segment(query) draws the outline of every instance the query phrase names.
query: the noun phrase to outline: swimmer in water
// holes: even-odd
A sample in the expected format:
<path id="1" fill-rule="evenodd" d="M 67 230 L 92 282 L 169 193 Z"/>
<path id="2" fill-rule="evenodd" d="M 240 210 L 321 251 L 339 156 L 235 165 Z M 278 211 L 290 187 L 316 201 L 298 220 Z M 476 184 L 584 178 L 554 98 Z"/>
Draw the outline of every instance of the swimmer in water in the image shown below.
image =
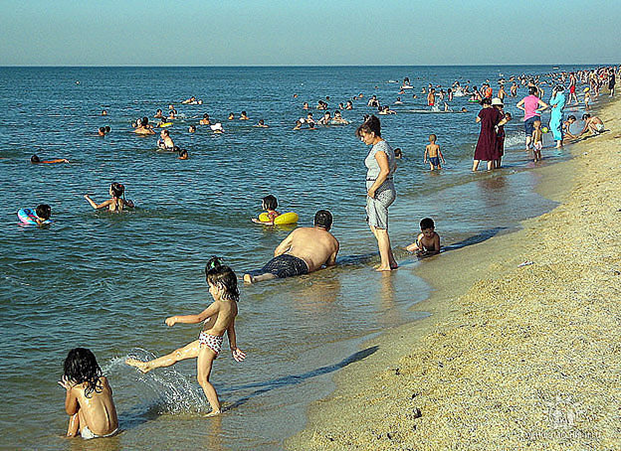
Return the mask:
<path id="1" fill-rule="evenodd" d="M 102 137 L 106 135 L 106 132 L 105 127 L 99 127 L 98 131 L 98 135 Z"/>
<path id="2" fill-rule="evenodd" d="M 40 226 L 44 225 L 50 218 L 51 214 L 51 207 L 46 204 L 39 204 L 34 211 L 36 218 L 30 218 L 34 219 L 37 225 Z"/>
<path id="3" fill-rule="evenodd" d="M 189 157 L 187 150 L 183 149 L 184 150 L 180 150 L 179 153 L 178 159 L 183 160 L 187 160 Z"/>
<path id="4" fill-rule="evenodd" d="M 184 104 L 191 104 L 196 102 L 196 98 L 193 96 L 189 97 L 191 98 L 185 100 L 180 103 Z"/>
<path id="5" fill-rule="evenodd" d="M 322 117 L 323 118 L 319 119 L 318 124 L 326 126 L 327 125 L 329 125 L 332 119 L 331 115 L 329 111 L 326 111 Z"/>
<path id="6" fill-rule="evenodd" d="M 65 163 L 70 163 L 69 160 L 65 159 L 58 159 L 42 161 L 40 159 L 37 155 L 32 155 L 30 162 L 33 164 L 44 164 Z"/>
<path id="7" fill-rule="evenodd" d="M 308 110 L 309 109 L 309 105 L 308 102 L 304 102 L 303 107 L 304 110 Z"/>
<path id="8" fill-rule="evenodd" d="M 157 109 L 156 114 L 155 113 L 154 118 L 164 118 L 163 113 L 161 109 Z"/>
<path id="9" fill-rule="evenodd" d="M 259 123 L 254 126 L 256 127 L 263 128 L 267 128 L 270 127 L 266 124 L 265 123 L 263 119 L 261 119 L 257 122 Z"/>
<path id="10" fill-rule="evenodd" d="M 203 116 L 203 118 L 199 121 L 200 125 L 211 125 L 209 114 L 205 113 Z"/>
<path id="11" fill-rule="evenodd" d="M 84 195 L 84 197 L 95 210 L 107 208 L 110 212 L 121 212 L 125 207 L 134 208 L 134 203 L 130 200 L 124 200 L 124 192 L 125 188 L 124 185 L 115 182 L 110 185 L 109 193 L 112 198 L 100 204 L 98 204 L 91 199 L 89 195 Z"/>
<path id="12" fill-rule="evenodd" d="M 107 116 L 108 114 L 107 110 L 104 109 L 101 113 L 101 116 Z"/>
<path id="13" fill-rule="evenodd" d="M 160 139 L 158 139 L 157 145 L 160 149 L 167 150 L 174 150 L 175 148 L 174 142 L 171 138 L 168 130 L 162 130 L 160 133 Z"/>
<path id="14" fill-rule="evenodd" d="M 261 208 L 265 210 L 269 220 L 264 222 L 256 218 L 251 218 L 254 223 L 266 225 L 274 225 L 274 220 L 281 214 L 276 210 L 278 203 L 276 197 L 272 195 L 268 195 L 262 199 Z"/>
<path id="15" fill-rule="evenodd" d="M 228 117 L 228 120 L 234 120 L 235 118 L 234 114 L 235 113 L 231 112 Z"/>
<path id="16" fill-rule="evenodd" d="M 147 117 L 143 117 L 141 121 L 138 124 L 137 128 L 134 129 L 133 132 L 140 135 L 153 135 L 156 133 L 155 132 L 152 127 L 149 123 L 149 121 Z"/>
<path id="17" fill-rule="evenodd" d="M 397 97 L 396 101 L 393 103 L 396 105 L 403 105 L 404 102 L 401 99 L 401 97 Z"/>
<path id="18" fill-rule="evenodd" d="M 169 367 L 180 361 L 188 359 L 196 359 L 198 381 L 202 388 L 212 409 L 208 416 L 219 415 L 222 411 L 216 390 L 209 380 L 211 374 L 213 363 L 220 354 L 225 332 L 228 336 L 229 344 L 233 359 L 238 362 L 242 362 L 246 356 L 244 352 L 237 347 L 235 324 L 235 319 L 238 313 L 239 291 L 237 285 L 237 277 L 232 269 L 221 264 L 221 260 L 217 257 L 212 257 L 208 262 L 205 269 L 206 279 L 210 293 L 213 298 L 214 302 L 201 312 L 195 315 L 177 315 L 166 318 L 165 322 L 167 326 L 171 327 L 178 323 L 187 324 L 194 324 L 203 323 L 198 339 L 162 357 L 146 362 L 129 357 L 124 363 L 139 369 L 143 373 L 162 367 Z"/>
<path id="19" fill-rule="evenodd" d="M 240 116 L 239 120 L 249 120 L 249 116 L 248 118 L 246 111 L 242 111 Z"/>
<path id="20" fill-rule="evenodd" d="M 190 125 L 188 129 L 188 132 L 191 133 L 195 133 L 196 131 L 196 126 L 194 125 Z"/>

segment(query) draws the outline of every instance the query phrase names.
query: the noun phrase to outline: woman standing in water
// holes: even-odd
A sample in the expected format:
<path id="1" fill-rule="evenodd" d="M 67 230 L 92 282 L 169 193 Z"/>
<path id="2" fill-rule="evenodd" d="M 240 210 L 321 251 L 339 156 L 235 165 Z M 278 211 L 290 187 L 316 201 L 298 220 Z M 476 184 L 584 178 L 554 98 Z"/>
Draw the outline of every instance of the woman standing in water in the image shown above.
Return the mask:
<path id="1" fill-rule="evenodd" d="M 367 195 L 366 209 L 367 215 L 367 222 L 377 241 L 381 260 L 378 271 L 389 271 L 398 267 L 392 252 L 388 231 L 388 208 L 394 201 L 396 197 L 396 191 L 394 186 L 393 177 L 396 167 L 396 161 L 394 151 L 390 146 L 381 136 L 381 125 L 379 119 L 372 115 L 357 129 L 356 134 L 366 145 L 372 146 L 365 160 L 365 165 L 367 169 L 366 181 Z"/>
<path id="2" fill-rule="evenodd" d="M 554 88 L 550 99 L 551 117 L 549 127 L 554 139 L 556 142 L 556 148 L 561 148 L 563 145 L 562 120 L 564 107 L 566 102 L 566 98 L 564 93 L 565 89 L 563 85 L 559 85 Z"/>
<path id="3" fill-rule="evenodd" d="M 541 112 L 548 108 L 548 106 L 545 102 L 541 101 L 538 95 L 539 89 L 535 86 L 529 86 L 529 95 L 519 101 L 516 107 L 524 111 L 524 126 L 526 138 L 525 149 L 528 152 L 531 142 L 535 121 L 541 120 Z M 540 106 L 542 110 L 538 110 Z"/>
<path id="4" fill-rule="evenodd" d="M 487 161 L 487 171 L 494 169 L 495 161 L 499 159 L 497 143 L 497 126 L 504 125 L 506 122 L 501 111 L 499 109 L 492 107 L 492 100 L 486 96 L 481 102 L 482 108 L 475 121 L 481 123 L 481 129 L 475 151 L 472 171 L 476 172 L 478 168 L 480 161 Z M 502 104 L 499 99 L 496 103 Z"/>

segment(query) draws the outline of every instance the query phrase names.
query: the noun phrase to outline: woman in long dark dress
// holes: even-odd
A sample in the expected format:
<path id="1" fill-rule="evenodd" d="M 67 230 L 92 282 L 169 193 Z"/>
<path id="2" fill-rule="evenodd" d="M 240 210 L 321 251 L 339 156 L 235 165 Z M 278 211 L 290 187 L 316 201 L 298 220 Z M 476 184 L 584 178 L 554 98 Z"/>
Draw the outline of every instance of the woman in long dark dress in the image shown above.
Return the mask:
<path id="1" fill-rule="evenodd" d="M 502 113 L 498 109 L 491 107 L 491 98 L 484 98 L 481 102 L 482 108 L 475 121 L 481 123 L 481 129 L 475 152 L 472 171 L 476 172 L 478 168 L 480 161 L 487 161 L 487 169 L 491 171 L 494 167 L 494 162 L 498 159 L 497 136 L 497 132 L 496 127 L 505 123 Z"/>

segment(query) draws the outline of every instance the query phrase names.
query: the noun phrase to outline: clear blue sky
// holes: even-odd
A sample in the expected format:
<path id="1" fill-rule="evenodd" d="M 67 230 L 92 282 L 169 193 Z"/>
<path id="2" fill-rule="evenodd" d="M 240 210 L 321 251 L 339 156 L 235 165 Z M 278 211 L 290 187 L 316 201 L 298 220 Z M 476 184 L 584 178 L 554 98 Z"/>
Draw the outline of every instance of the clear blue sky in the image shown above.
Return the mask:
<path id="1" fill-rule="evenodd" d="M 621 23 L 621 1 L 533 0 L 496 1 L 482 0 L 461 1 L 429 0 L 359 0 L 355 1 L 271 0 L 260 1 L 166 0 L 162 1 L 124 0 L 97 1 L 93 0 L 0 0 L 2 23 L 0 27 L 0 65 L 337 65 L 392 65 L 620 63 L 621 55 L 618 36 Z"/>

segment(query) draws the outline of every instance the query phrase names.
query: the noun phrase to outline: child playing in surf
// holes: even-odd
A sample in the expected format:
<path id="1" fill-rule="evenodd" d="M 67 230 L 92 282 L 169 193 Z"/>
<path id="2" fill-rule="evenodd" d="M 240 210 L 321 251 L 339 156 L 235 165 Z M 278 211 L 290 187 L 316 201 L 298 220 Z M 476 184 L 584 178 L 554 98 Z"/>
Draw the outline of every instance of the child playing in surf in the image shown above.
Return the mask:
<path id="1" fill-rule="evenodd" d="M 445 161 L 440 149 L 440 146 L 436 144 L 437 137 L 434 133 L 429 136 L 429 143 L 425 148 L 424 159 L 424 163 L 427 163 L 429 160 L 430 168 L 432 171 L 436 169 L 441 169 L 440 159 L 444 165 Z"/>
<path id="2" fill-rule="evenodd" d="M 534 129 L 532 134 L 533 150 L 533 156 L 535 162 L 542 160 L 541 152 L 543 145 L 543 132 L 541 128 L 541 120 L 536 120 L 533 124 Z"/>
<path id="3" fill-rule="evenodd" d="M 262 208 L 267 211 L 264 213 L 268 216 L 268 221 L 262 221 L 256 218 L 252 218 L 252 221 L 259 224 L 270 225 L 274 225 L 274 219 L 281 215 L 276 210 L 278 203 L 276 197 L 272 195 L 268 195 L 262 199 Z"/>
<path id="4" fill-rule="evenodd" d="M 58 382 L 60 386 L 66 389 L 65 408 L 66 412 L 70 417 L 67 433 L 67 437 L 74 437 L 79 433 L 83 439 L 87 439 L 109 437 L 116 434 L 118 430 L 118 420 L 115 406 L 112 396 L 112 390 L 107 380 L 103 375 L 94 355 L 89 349 L 81 348 L 75 348 L 70 350 L 64 362 L 64 374 Z"/>
<path id="5" fill-rule="evenodd" d="M 198 339 L 180 348 L 165 356 L 146 362 L 131 358 L 126 359 L 126 364 L 137 368 L 144 373 L 160 367 L 169 367 L 182 360 L 197 358 L 197 379 L 203 390 L 212 409 L 208 416 L 221 414 L 221 406 L 215 389 L 209 380 L 213 363 L 220 353 L 222 347 L 224 334 L 227 333 L 233 358 L 238 362 L 244 361 L 246 355 L 237 346 L 236 342 L 235 321 L 238 311 L 237 302 L 239 298 L 236 275 L 232 269 L 223 265 L 218 257 L 212 257 L 208 262 L 205 269 L 207 283 L 214 302 L 207 308 L 197 315 L 173 316 L 166 318 L 165 322 L 170 328 L 177 323 L 194 324 L 204 322 L 202 330 L 199 335 Z"/>
<path id="6" fill-rule="evenodd" d="M 31 221 L 35 221 L 36 225 L 41 226 L 49 223 L 51 214 L 51 207 L 46 204 L 39 204 L 34 211 L 28 209 L 22 210 L 18 213 L 18 217 L 20 217 L 20 220 L 25 221 L 20 216 L 21 211 L 25 211 Z"/>
<path id="7" fill-rule="evenodd" d="M 130 200 L 125 200 L 124 196 L 124 192 L 125 186 L 119 183 L 112 183 L 109 190 L 109 193 L 112 198 L 100 204 L 98 204 L 91 199 L 89 195 L 84 195 L 84 197 L 90 204 L 93 208 L 98 210 L 106 208 L 110 211 L 114 212 L 118 212 L 122 211 L 125 207 L 134 208 L 134 203 Z"/>
<path id="8" fill-rule="evenodd" d="M 423 218 L 420 223 L 421 232 L 417 237 L 415 242 L 405 248 L 410 252 L 416 253 L 417 256 L 421 257 L 434 255 L 440 252 L 440 237 L 435 231 L 435 225 L 433 219 L 429 218 Z"/>

